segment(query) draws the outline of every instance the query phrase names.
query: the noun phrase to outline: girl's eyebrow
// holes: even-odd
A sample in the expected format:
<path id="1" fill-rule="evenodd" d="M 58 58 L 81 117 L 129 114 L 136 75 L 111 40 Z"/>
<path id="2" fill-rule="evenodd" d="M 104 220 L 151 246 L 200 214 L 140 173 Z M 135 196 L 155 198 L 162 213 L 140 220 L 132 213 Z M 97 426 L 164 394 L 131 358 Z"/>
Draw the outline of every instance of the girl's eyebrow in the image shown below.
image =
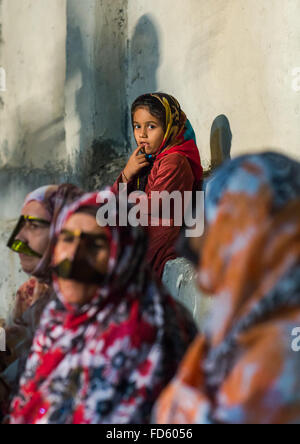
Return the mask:
<path id="1" fill-rule="evenodd" d="M 149 124 L 151 123 L 156 125 L 159 123 L 156 121 L 148 121 L 144 123 Z M 135 121 L 133 122 L 134 126 L 135 124 L 140 125 L 140 123 Z"/>
<path id="2" fill-rule="evenodd" d="M 23 219 L 30 222 L 36 222 L 40 223 L 44 225 L 50 226 L 51 222 L 41 218 L 34 216 L 26 215 L 22 215 Z"/>
<path id="3" fill-rule="evenodd" d="M 88 233 L 82 232 L 81 234 L 84 236 L 93 238 L 98 240 L 102 240 L 106 242 L 109 240 L 105 234 Z M 76 233 L 74 231 L 66 230 L 68 229 L 63 229 L 61 232 L 61 234 L 64 234 L 76 237 Z"/>
<path id="4" fill-rule="evenodd" d="M 62 229 L 61 231 L 61 235 L 62 234 L 74 235 L 75 233 L 71 231 L 66 229 Z"/>
<path id="5" fill-rule="evenodd" d="M 98 240 L 102 240 L 106 242 L 108 241 L 108 239 L 106 235 L 104 234 L 96 234 L 88 233 L 87 235 L 92 237 Z"/>

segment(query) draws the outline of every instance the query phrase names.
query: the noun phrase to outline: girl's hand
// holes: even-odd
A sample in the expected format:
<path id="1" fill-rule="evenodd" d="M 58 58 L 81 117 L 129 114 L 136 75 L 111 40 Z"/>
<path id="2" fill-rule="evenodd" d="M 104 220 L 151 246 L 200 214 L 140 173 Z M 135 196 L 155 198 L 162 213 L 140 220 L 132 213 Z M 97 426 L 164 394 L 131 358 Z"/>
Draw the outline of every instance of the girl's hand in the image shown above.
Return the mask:
<path id="1" fill-rule="evenodd" d="M 142 147 L 137 147 L 129 159 L 127 164 L 125 168 L 124 169 L 124 173 L 125 177 L 128 181 L 135 177 L 141 170 L 147 166 L 149 166 L 149 162 L 146 159 L 146 155 L 144 154 L 138 154 Z"/>

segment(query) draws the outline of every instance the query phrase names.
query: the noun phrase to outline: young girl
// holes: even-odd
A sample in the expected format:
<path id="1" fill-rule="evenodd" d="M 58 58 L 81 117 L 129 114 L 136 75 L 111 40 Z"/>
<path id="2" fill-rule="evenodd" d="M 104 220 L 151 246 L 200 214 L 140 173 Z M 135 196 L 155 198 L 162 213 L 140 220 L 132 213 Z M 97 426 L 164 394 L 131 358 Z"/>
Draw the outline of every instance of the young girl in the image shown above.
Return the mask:
<path id="1" fill-rule="evenodd" d="M 142 227 L 100 227 L 96 220 L 98 193 L 86 195 L 64 210 L 55 228 L 53 257 L 54 285 L 58 298 L 47 307 L 21 382 L 19 393 L 12 403 L 12 424 L 128 424 L 149 422 L 152 406 L 163 388 L 173 376 L 186 349 L 195 336 L 196 330 L 185 310 L 168 296 L 152 280 L 144 260 L 147 237 Z M 100 197 L 106 200 L 107 192 L 102 192 Z"/>
<path id="2" fill-rule="evenodd" d="M 151 192 L 156 191 L 160 192 L 165 191 L 169 192 L 178 191 L 183 195 L 184 191 L 200 190 L 203 170 L 201 165 L 199 152 L 196 144 L 194 131 L 176 99 L 168 94 L 157 93 L 144 95 L 136 99 L 132 106 L 132 122 L 135 140 L 138 146 L 131 156 L 126 166 L 114 185 L 116 192 L 120 183 L 127 183 L 129 193 L 138 190 L 146 192 L 149 202 L 151 198 Z M 174 219 L 169 227 L 163 226 L 149 227 L 150 244 L 146 260 L 161 279 L 166 262 L 176 258 L 174 246 L 180 231 L 180 227 L 174 226 Z"/>

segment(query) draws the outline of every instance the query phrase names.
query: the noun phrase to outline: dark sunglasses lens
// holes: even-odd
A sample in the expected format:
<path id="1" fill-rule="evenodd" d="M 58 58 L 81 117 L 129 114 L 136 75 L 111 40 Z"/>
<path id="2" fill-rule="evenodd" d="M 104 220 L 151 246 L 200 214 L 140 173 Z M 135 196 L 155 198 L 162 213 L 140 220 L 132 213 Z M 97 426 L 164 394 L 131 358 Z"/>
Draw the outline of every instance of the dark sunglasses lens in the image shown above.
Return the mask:
<path id="1" fill-rule="evenodd" d="M 72 263 L 70 260 L 66 259 L 53 268 L 53 270 L 54 274 L 63 279 L 69 279 L 71 275 L 72 267 Z"/>
<path id="2" fill-rule="evenodd" d="M 28 245 L 21 241 L 17 239 L 16 239 L 18 235 L 24 226 L 26 221 L 24 216 L 21 216 L 9 240 L 7 244 L 7 247 L 11 249 L 13 251 L 20 254 L 20 253 L 28 256 L 33 257 L 41 258 L 42 256 L 32 250 Z"/>
<path id="3" fill-rule="evenodd" d="M 16 237 L 20 232 L 22 229 L 25 223 L 25 220 L 23 216 L 21 216 L 17 223 L 17 224 L 7 244 L 7 248 L 8 247 L 12 249 L 13 244 L 14 245 L 16 238 Z"/>
<path id="4" fill-rule="evenodd" d="M 89 264 L 86 260 L 82 259 L 82 260 L 75 258 L 75 260 L 71 261 L 67 259 L 63 261 L 59 264 L 52 267 L 53 274 L 62 279 L 71 280 L 82 283 L 87 284 L 93 284 L 100 285 L 104 282 L 105 276 L 100 273 Z"/>

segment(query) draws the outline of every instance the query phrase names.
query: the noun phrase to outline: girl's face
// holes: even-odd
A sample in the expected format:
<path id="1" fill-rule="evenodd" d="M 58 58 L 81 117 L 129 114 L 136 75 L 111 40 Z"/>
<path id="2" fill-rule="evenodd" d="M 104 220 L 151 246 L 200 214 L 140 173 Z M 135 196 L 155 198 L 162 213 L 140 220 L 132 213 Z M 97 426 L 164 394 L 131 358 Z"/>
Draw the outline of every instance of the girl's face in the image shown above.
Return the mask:
<path id="1" fill-rule="evenodd" d="M 161 146 L 164 138 L 164 131 L 163 126 L 159 119 L 151 114 L 150 113 L 148 107 L 139 107 L 134 113 L 133 117 L 133 121 L 134 135 L 137 145 L 147 154 L 156 154 Z"/>
<path id="2" fill-rule="evenodd" d="M 57 265 L 67 259 L 71 261 L 74 259 L 80 243 L 80 237 L 76 236 L 77 232 L 93 235 L 95 239 L 93 247 L 94 267 L 99 273 L 103 275 L 107 274 L 108 270 L 109 255 L 110 251 L 106 230 L 98 225 L 95 217 L 91 215 L 83 213 L 78 213 L 71 216 L 64 226 L 56 244 L 53 255 L 53 266 Z M 68 280 L 58 277 L 58 285 L 66 303 L 70 304 L 83 305 L 91 301 L 95 294 L 99 285 L 78 282 L 74 280 Z"/>
<path id="3" fill-rule="evenodd" d="M 50 229 L 49 226 L 34 221 L 32 222 L 27 222 L 18 234 L 17 239 L 25 243 L 34 251 L 42 256 L 45 252 L 49 242 L 49 233 Z M 47 211 L 43 205 L 36 201 L 30 201 L 23 209 L 21 215 L 30 216 L 44 220 L 50 223 L 51 219 Z M 40 258 L 28 256 L 27 255 L 19 253 L 20 260 L 22 268 L 25 273 L 32 274 L 40 261 Z"/>

